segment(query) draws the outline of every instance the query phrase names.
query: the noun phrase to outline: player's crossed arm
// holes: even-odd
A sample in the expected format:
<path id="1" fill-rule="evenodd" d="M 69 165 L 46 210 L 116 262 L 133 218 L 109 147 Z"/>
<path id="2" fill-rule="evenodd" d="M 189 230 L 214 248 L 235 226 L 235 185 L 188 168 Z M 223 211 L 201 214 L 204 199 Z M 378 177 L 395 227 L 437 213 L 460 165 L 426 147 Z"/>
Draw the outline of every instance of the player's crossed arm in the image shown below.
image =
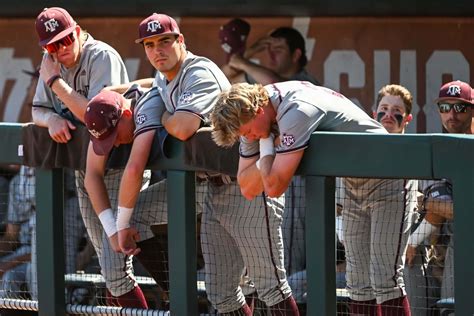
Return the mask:
<path id="1" fill-rule="evenodd" d="M 241 190 L 243 196 L 250 200 L 254 198 L 263 191 L 270 197 L 277 197 L 283 194 L 289 185 L 303 156 L 304 150 L 297 151 L 284 154 L 275 155 L 273 136 L 265 139 L 260 139 L 260 159 L 252 158 L 248 159 L 244 158 L 240 158 L 239 163 L 238 180 Z"/>
<path id="2" fill-rule="evenodd" d="M 277 154 L 274 158 L 270 156 L 264 158 L 261 164 L 264 165 L 260 168 L 260 172 L 262 179 L 265 193 L 270 197 L 279 197 L 286 191 L 290 183 L 303 156 L 304 150 L 298 150 L 300 151 L 282 154 Z M 269 165 L 271 160 L 271 166 Z"/>
<path id="3" fill-rule="evenodd" d="M 263 184 L 260 172 L 256 166 L 256 162 L 259 157 L 245 158 L 240 157 L 237 178 L 241 191 L 242 195 L 248 200 L 252 200 L 263 192 Z"/>

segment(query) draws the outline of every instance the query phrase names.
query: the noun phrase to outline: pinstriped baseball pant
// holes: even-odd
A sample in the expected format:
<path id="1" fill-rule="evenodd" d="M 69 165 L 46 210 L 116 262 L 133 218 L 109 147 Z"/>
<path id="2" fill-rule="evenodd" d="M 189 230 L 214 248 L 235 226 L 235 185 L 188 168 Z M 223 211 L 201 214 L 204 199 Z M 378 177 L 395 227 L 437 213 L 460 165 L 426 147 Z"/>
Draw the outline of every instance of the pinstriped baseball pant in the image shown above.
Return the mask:
<path id="1" fill-rule="evenodd" d="M 403 277 L 404 256 L 416 202 L 417 180 L 391 180 L 344 178 L 346 197 L 343 213 L 343 220 L 344 242 L 347 262 L 346 269 L 347 285 L 351 300 L 362 301 L 376 299 L 378 304 L 406 295 Z"/>
<path id="2" fill-rule="evenodd" d="M 76 184 L 81 214 L 90 239 L 98 256 L 99 262 L 101 269 L 101 273 L 105 280 L 107 288 L 113 296 L 120 296 L 131 291 L 136 285 L 133 273 L 132 258 L 121 253 L 117 253 L 113 251 L 100 221 L 93 208 L 84 186 L 84 171 L 76 171 Z M 117 209 L 118 190 L 123 172 L 123 170 L 108 170 L 104 179 L 108 191 L 112 209 L 116 211 Z"/>
<path id="3" fill-rule="evenodd" d="M 243 270 L 246 268 L 250 277 L 255 285 L 260 299 L 270 306 L 278 303 L 291 295 L 291 291 L 287 281 L 283 264 L 283 247 L 281 229 L 282 215 L 284 207 L 284 198 L 274 199 L 266 199 L 266 205 L 262 197 L 258 197 L 252 201 L 247 201 L 241 194 L 239 186 L 235 182 L 219 186 L 209 183 L 196 184 L 196 213 L 203 212 L 201 227 L 201 241 L 206 273 L 206 289 L 209 299 L 220 312 L 226 312 L 238 309 L 245 303 L 244 295 L 239 285 Z M 140 192 L 131 223 L 138 231 L 142 241 L 154 236 L 149 226 L 156 224 L 167 223 L 167 205 L 166 201 L 167 181 L 163 180 Z"/>
<path id="4" fill-rule="evenodd" d="M 239 309 L 246 301 L 240 285 L 242 271 L 246 270 L 248 275 L 253 282 L 259 298 L 269 306 L 276 304 L 291 296 L 291 290 L 286 279 L 283 260 L 283 245 L 281 228 L 284 205 L 284 196 L 276 199 L 257 197 L 251 201 L 246 200 L 241 194 L 239 184 L 234 183 L 218 186 L 209 183 L 202 220 L 201 239 L 203 254 L 205 260 L 206 284 L 208 298 L 221 314 Z"/>

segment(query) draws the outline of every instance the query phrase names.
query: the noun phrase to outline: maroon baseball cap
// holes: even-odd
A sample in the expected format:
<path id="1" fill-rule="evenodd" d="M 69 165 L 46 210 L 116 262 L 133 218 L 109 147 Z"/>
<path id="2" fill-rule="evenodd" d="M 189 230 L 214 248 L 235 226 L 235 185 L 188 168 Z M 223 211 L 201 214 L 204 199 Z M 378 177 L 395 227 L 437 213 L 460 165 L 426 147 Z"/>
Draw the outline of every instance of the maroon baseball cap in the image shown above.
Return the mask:
<path id="1" fill-rule="evenodd" d="M 68 12 L 62 8 L 58 7 L 53 7 L 51 8 L 45 8 L 38 16 L 35 23 L 37 33 L 39 37 L 39 45 L 42 46 L 55 42 L 70 34 L 75 28 L 77 24 Z"/>
<path id="2" fill-rule="evenodd" d="M 473 92 L 471 87 L 468 83 L 458 80 L 449 82 L 441 86 L 439 93 L 439 97 L 434 101 L 438 104 L 440 101 L 449 100 L 458 100 L 472 104 L 472 94 Z"/>
<path id="3" fill-rule="evenodd" d="M 245 49 L 246 41 L 250 31 L 250 24 L 243 20 L 238 18 L 231 20 L 227 23 L 221 26 L 219 32 L 219 37 L 221 44 L 222 49 L 228 54 L 242 53 Z"/>
<path id="4" fill-rule="evenodd" d="M 179 35 L 180 31 L 177 22 L 171 17 L 167 15 L 163 14 L 153 13 L 152 15 L 146 18 L 140 23 L 139 28 L 139 38 L 135 40 L 135 43 L 141 43 L 144 39 L 155 36 L 159 35 L 163 35 L 172 34 Z"/>
<path id="5" fill-rule="evenodd" d="M 84 118 L 85 124 L 90 133 L 94 152 L 98 155 L 106 155 L 109 153 L 113 146 L 117 137 L 118 131 L 117 125 L 122 115 L 122 110 L 125 103 L 125 99 L 121 94 L 111 91 L 104 90 L 89 101 Z"/>

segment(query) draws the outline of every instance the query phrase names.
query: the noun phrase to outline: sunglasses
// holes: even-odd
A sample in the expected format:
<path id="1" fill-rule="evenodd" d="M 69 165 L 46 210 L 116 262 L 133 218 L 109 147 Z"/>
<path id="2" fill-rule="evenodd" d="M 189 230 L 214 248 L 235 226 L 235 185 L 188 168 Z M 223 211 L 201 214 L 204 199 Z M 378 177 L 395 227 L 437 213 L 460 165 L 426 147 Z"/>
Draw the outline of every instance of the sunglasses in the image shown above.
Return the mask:
<path id="1" fill-rule="evenodd" d="M 467 108 L 471 106 L 470 104 L 460 103 L 451 104 L 449 103 L 440 103 L 438 104 L 439 112 L 442 113 L 449 113 L 453 107 L 456 113 L 463 113 L 467 112 Z"/>
<path id="2" fill-rule="evenodd" d="M 51 54 L 56 52 L 63 46 L 68 46 L 72 44 L 75 40 L 75 38 L 73 32 L 68 35 L 57 41 L 52 43 L 45 46 L 44 47 L 50 55 Z"/>

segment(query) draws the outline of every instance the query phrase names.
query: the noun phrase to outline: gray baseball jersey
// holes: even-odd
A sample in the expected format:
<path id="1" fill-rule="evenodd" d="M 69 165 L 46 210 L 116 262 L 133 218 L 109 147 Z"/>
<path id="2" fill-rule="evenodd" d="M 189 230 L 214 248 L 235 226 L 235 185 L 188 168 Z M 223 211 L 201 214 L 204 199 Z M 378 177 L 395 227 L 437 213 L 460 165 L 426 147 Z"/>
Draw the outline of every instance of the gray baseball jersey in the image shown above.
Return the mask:
<path id="1" fill-rule="evenodd" d="M 161 117 L 165 107 L 164 103 L 156 87 L 153 87 L 142 95 L 138 100 L 134 106 L 133 109 L 135 123 L 135 127 L 134 136 L 135 137 L 142 133 L 150 130 L 154 130 L 161 126 Z"/>
<path id="2" fill-rule="evenodd" d="M 68 68 L 61 65 L 60 73 L 62 78 L 72 89 L 90 100 L 106 86 L 123 84 L 128 82 L 128 75 L 124 64 L 119 54 L 110 46 L 100 41 L 96 40 L 88 33 L 87 38 L 83 45 L 80 60 L 75 66 Z M 99 258 L 102 273 L 106 282 L 107 287 L 114 296 L 119 296 L 132 291 L 136 284 L 133 274 L 132 259 L 113 251 L 110 246 L 101 224 L 90 202 L 89 197 L 84 187 L 84 171 L 76 171 L 76 184 L 81 214 L 89 236 Z M 33 107 L 40 107 L 50 109 L 65 118 L 77 124 L 81 124 L 46 84 L 41 78 L 38 82 L 33 102 Z M 116 197 L 121 176 L 121 171 L 109 171 L 104 180 L 108 189 L 112 205 L 116 205 Z"/>
<path id="3" fill-rule="evenodd" d="M 311 134 L 316 131 L 355 132 L 387 133 L 381 124 L 371 118 L 361 109 L 341 94 L 327 88 L 313 85 L 308 82 L 296 81 L 287 81 L 264 86 L 269 94 L 271 104 L 277 112 L 277 123 L 281 141 L 276 149 L 277 155 L 305 149 L 308 145 Z M 259 153 L 259 141 L 248 141 L 245 137 L 241 137 L 240 154 L 243 158 L 252 157 Z"/>
<path id="4" fill-rule="evenodd" d="M 280 230 L 283 199 L 256 198 L 252 201 L 247 200 L 241 195 L 238 183 L 216 184 L 211 181 L 204 185 L 197 186 L 196 190 L 204 193 L 201 239 L 206 272 L 206 288 L 209 299 L 221 314 L 237 310 L 245 303 L 245 297 L 239 285 L 242 273 L 246 268 L 256 287 L 261 299 L 270 306 L 277 304 L 291 295 L 283 265 L 283 250 Z M 205 126 L 209 121 L 208 116 L 217 97 L 224 90 L 230 88 L 230 83 L 218 66 L 208 59 L 188 53 L 176 77 L 169 83 L 161 73 L 157 74 L 154 84 L 158 89 L 168 112 L 173 113 L 181 111 L 190 113 L 200 118 Z M 142 214 L 147 210 L 135 207 L 134 220 L 141 235 L 147 235 L 145 222 L 151 219 L 166 219 L 166 215 L 160 214 L 160 210 L 154 209 L 155 214 Z M 159 187 L 157 194 L 164 197 L 166 192 L 165 180 L 149 188 Z M 267 231 L 267 223 L 272 223 Z"/>
<path id="5" fill-rule="evenodd" d="M 216 64 L 204 57 L 197 56 L 189 52 L 188 53 L 177 75 L 172 81 L 168 83 L 165 77 L 159 71 L 155 79 L 155 83 L 162 97 L 168 112 L 173 113 L 181 111 L 187 112 L 196 115 L 202 120 L 205 125 L 209 125 L 209 114 L 212 109 L 214 101 L 221 92 L 230 88 L 230 84 L 228 80 Z"/>

